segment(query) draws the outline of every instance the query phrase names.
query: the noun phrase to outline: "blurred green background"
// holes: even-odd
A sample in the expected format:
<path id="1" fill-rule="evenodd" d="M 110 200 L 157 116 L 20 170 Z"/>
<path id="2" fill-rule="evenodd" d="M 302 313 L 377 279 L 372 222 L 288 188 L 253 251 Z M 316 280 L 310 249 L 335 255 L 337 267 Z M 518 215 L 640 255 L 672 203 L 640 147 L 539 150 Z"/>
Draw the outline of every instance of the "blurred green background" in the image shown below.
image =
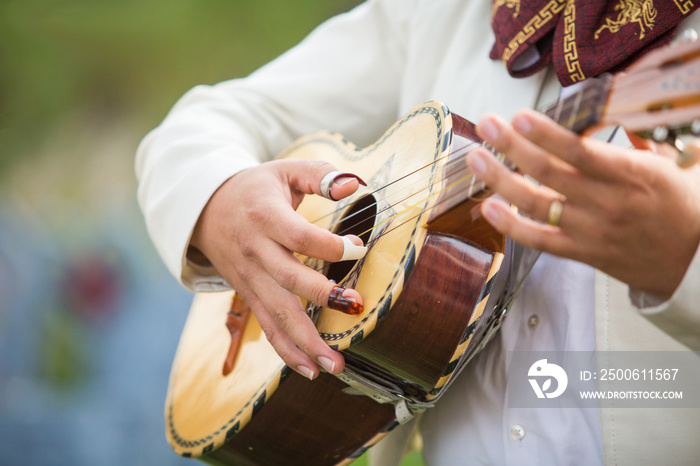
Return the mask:
<path id="1" fill-rule="evenodd" d="M 323 19 L 353 7 L 359 0 L 119 0 L 1 0 L 0 5 L 0 463 L 30 465 L 197 464 L 174 455 L 165 441 L 162 412 L 170 365 L 191 298 L 166 271 L 149 242 L 135 198 L 134 153 L 140 139 L 159 123 L 179 96 L 193 86 L 243 76 L 298 42 Z M 404 461 L 407 465 L 423 464 L 416 452 Z"/>

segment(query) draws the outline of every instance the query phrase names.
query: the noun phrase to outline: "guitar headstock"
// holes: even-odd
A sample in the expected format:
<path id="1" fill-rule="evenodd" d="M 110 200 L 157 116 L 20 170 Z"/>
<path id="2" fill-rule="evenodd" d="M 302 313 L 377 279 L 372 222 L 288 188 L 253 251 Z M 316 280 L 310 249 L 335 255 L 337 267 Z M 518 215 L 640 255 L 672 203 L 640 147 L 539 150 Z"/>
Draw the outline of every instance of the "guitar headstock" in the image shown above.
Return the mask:
<path id="1" fill-rule="evenodd" d="M 700 40 L 694 37 L 655 50 L 647 54 L 625 71 L 613 75 L 607 74 L 581 82 L 575 93 L 543 112 L 560 124 L 578 133 L 583 133 L 600 126 L 621 125 L 628 131 L 647 139 L 675 144 L 678 137 L 687 134 L 700 136 Z"/>
<path id="2" fill-rule="evenodd" d="M 700 40 L 692 39 L 678 42 L 652 51 L 626 70 L 613 76 L 608 97 L 601 119 L 601 123 L 621 125 L 628 131 L 658 142 L 674 142 L 677 137 L 686 134 L 700 135 Z"/>

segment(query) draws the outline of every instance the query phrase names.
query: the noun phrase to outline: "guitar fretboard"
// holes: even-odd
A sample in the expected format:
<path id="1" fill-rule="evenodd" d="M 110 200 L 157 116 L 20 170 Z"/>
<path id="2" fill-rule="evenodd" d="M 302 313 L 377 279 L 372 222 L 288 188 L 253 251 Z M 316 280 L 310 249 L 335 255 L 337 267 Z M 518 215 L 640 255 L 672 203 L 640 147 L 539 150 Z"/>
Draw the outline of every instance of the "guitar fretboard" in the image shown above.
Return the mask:
<path id="1" fill-rule="evenodd" d="M 580 133 L 600 122 L 602 118 L 606 102 L 612 82 L 612 75 L 606 74 L 597 78 L 589 79 L 581 83 L 581 88 L 574 94 L 564 99 L 561 99 L 557 104 L 542 112 L 559 124 L 577 133 Z"/>

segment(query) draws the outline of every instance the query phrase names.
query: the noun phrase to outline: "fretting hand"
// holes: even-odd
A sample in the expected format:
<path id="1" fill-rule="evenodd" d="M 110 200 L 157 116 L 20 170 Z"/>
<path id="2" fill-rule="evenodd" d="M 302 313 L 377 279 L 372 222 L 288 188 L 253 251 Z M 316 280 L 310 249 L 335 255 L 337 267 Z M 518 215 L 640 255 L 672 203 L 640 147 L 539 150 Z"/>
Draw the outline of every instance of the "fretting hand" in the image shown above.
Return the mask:
<path id="1" fill-rule="evenodd" d="M 482 204 L 481 210 L 485 218 L 498 230 L 524 245 L 556 255 L 587 263 L 637 289 L 668 298 L 680 283 L 700 241 L 700 166 L 682 169 L 673 160 L 648 150 L 623 148 L 577 135 L 556 124 L 545 116 L 533 111 L 523 111 L 516 115 L 510 125 L 494 115 L 483 118 L 477 128 L 480 136 L 516 165 L 523 174 L 529 175 L 542 184 L 538 186 L 506 168 L 486 149 L 480 148 L 469 155 L 468 164 L 481 180 L 518 208 L 526 216 L 515 213 L 506 203 L 491 199 Z"/>

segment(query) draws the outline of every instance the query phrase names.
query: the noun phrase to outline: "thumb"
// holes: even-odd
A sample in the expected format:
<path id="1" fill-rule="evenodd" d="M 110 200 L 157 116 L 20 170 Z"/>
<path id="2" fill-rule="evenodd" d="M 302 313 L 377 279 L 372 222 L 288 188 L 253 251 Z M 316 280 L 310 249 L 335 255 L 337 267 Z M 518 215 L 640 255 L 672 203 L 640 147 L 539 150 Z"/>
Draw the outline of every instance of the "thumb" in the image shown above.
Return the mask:
<path id="1" fill-rule="evenodd" d="M 338 200 L 344 198 L 357 191 L 360 185 L 366 186 L 366 184 L 359 176 L 352 173 L 342 172 L 338 171 L 335 166 L 329 163 L 321 161 L 287 160 L 285 166 L 286 173 L 288 178 L 290 187 L 294 190 L 301 194 L 314 194 L 322 196 L 332 200 Z"/>

